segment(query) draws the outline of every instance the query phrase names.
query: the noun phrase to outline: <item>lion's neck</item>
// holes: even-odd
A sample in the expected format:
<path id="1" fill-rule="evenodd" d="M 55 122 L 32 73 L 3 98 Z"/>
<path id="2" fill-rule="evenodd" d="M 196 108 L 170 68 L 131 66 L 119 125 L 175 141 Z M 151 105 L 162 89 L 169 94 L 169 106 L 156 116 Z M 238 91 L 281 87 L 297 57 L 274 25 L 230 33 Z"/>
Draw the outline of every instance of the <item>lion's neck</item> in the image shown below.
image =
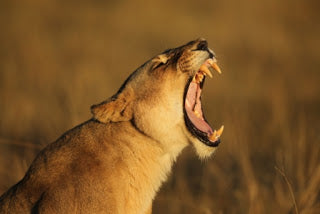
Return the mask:
<path id="1" fill-rule="evenodd" d="M 147 136 L 142 136 L 141 131 L 136 137 L 136 139 L 130 139 L 130 143 L 126 143 L 125 146 L 130 148 L 131 151 L 134 151 L 133 158 L 127 163 L 128 175 L 131 178 L 128 180 L 129 184 L 128 192 L 127 194 L 129 198 L 139 199 L 138 203 L 141 204 L 138 206 L 133 204 L 129 207 L 144 207 L 146 210 L 150 205 L 160 187 L 161 187 L 162 183 L 166 181 L 169 174 L 170 174 L 172 166 L 178 156 L 185 146 L 186 145 L 181 144 L 181 146 L 163 147 L 163 145 L 158 142 Z M 127 200 L 129 204 L 133 200 Z M 123 154 L 126 155 L 133 155 L 131 154 Z M 137 203 L 137 200 L 134 202 Z"/>

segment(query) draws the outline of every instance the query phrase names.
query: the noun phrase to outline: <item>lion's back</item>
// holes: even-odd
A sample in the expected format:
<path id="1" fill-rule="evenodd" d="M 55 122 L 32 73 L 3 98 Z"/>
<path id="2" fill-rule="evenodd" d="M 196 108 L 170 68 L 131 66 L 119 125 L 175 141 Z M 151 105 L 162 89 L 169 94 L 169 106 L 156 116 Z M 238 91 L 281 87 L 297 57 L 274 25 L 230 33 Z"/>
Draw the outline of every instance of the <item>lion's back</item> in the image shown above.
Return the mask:
<path id="1" fill-rule="evenodd" d="M 0 213 L 24 213 L 32 211 L 36 214 L 40 210 L 50 213 L 64 212 L 73 213 L 78 209 L 83 210 L 83 204 L 90 205 L 92 209 L 98 212 L 107 205 L 110 212 L 113 210 L 110 204 L 115 204 L 109 200 L 105 200 L 112 191 L 112 185 L 105 185 L 111 182 L 111 169 L 113 162 L 121 160 L 119 156 L 113 142 L 106 143 L 110 137 L 111 131 L 110 127 L 92 120 L 90 120 L 64 133 L 57 141 L 50 144 L 42 150 L 33 162 L 30 167 L 24 178 L 2 195 L 0 199 Z M 78 203 L 71 203 L 76 196 Z M 104 208 L 103 212 L 107 212 Z"/>

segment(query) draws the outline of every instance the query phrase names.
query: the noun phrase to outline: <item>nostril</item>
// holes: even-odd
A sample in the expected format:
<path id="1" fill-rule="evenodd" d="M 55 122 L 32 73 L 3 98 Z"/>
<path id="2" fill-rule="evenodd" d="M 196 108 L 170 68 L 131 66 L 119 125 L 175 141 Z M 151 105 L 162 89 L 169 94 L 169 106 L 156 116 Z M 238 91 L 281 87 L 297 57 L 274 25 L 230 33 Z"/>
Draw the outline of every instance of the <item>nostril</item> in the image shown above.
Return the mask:
<path id="1" fill-rule="evenodd" d="M 197 46 L 197 50 L 208 50 L 208 45 L 207 41 L 203 41 L 199 42 L 199 44 Z"/>

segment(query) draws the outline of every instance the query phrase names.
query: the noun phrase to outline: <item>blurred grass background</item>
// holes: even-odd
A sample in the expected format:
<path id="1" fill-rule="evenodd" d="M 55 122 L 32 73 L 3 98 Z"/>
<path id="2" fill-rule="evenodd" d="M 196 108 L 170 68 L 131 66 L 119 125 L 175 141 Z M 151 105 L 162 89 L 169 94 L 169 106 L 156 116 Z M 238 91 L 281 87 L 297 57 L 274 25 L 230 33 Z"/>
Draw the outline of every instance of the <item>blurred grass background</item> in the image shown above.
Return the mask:
<path id="1" fill-rule="evenodd" d="M 128 75 L 148 59 L 168 48 L 177 46 L 199 37 L 207 38 L 211 47 L 216 52 L 223 74 L 207 81 L 203 98 L 206 115 L 215 128 L 225 125 L 222 143 L 214 158 L 200 162 L 191 148 L 185 150 L 178 160 L 168 182 L 163 186 L 154 203 L 154 213 L 320 213 L 320 27 L 319 0 L 262 0 L 256 1 L 248 0 L 238 1 L 234 0 L 216 1 L 204 0 L 190 1 L 94 0 L 90 1 L 74 0 L 65 1 L 35 0 L 1 0 L 0 8 L 0 194 L 20 179 L 39 150 L 57 138 L 65 131 L 91 117 L 89 107 L 114 94 Z"/>

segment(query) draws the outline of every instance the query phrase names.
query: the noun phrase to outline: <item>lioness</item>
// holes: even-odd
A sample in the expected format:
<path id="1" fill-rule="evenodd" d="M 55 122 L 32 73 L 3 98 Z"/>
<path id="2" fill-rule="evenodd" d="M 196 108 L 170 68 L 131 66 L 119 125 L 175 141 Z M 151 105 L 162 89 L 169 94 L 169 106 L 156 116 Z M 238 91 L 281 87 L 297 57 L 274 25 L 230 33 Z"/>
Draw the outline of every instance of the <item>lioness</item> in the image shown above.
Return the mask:
<path id="1" fill-rule="evenodd" d="M 2 195 L 0 199 L 0 213 L 117 213 L 132 214 L 151 213 L 152 202 L 161 184 L 165 181 L 178 154 L 189 144 L 193 145 L 198 155 L 202 158 L 210 156 L 220 143 L 220 136 L 223 130 L 223 125 L 217 132 L 212 129 L 204 117 L 200 101 L 202 88 L 206 76 L 212 77 L 211 71 L 215 70 L 222 73 L 216 63 L 215 54 L 208 47 L 207 41 L 203 39 L 197 39 L 177 48 L 167 50 L 151 59 L 130 75 L 115 95 L 103 102 L 91 107 L 93 118 L 68 131 L 57 140 L 44 148 L 32 163 L 24 178 Z"/>

